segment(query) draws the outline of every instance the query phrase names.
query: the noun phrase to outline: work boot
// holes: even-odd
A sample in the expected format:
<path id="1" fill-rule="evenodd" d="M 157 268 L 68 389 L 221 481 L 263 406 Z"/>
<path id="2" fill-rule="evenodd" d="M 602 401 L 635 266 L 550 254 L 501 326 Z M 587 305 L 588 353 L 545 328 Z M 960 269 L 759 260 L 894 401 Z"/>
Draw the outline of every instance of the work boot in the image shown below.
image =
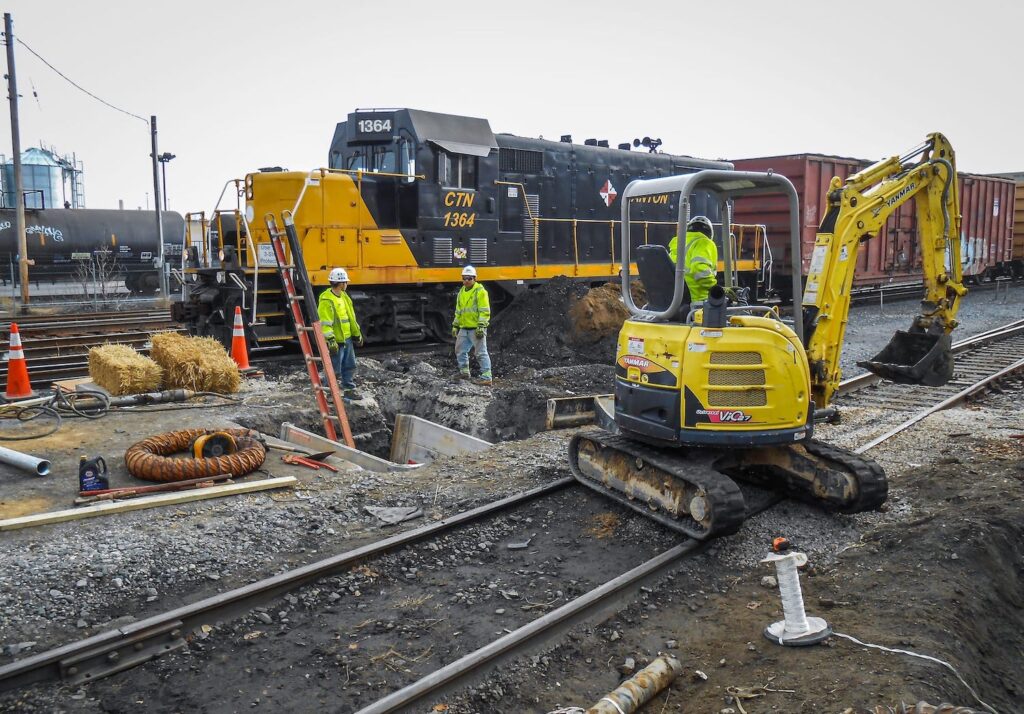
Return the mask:
<path id="1" fill-rule="evenodd" d="M 457 378 L 463 380 L 467 380 L 471 379 L 471 373 L 469 369 L 460 369 L 457 375 Z"/>
<path id="2" fill-rule="evenodd" d="M 357 400 L 361 398 L 361 396 L 355 387 L 345 387 L 343 390 L 343 398 L 351 400 Z"/>
<path id="3" fill-rule="evenodd" d="M 492 377 L 490 373 L 481 374 L 480 378 L 474 381 L 475 384 L 485 386 L 491 386 L 493 382 L 492 381 Z"/>

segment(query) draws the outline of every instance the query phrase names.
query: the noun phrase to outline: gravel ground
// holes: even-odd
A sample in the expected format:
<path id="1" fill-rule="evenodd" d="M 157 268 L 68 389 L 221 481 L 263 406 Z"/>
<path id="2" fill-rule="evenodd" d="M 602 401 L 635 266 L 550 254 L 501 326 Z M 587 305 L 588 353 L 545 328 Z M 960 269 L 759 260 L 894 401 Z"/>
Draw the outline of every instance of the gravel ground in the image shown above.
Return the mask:
<path id="1" fill-rule="evenodd" d="M 306 476 L 300 488 L 8 532 L 0 556 L 0 664 L 378 539 L 390 533 L 363 509 L 368 505 L 420 505 L 429 521 L 565 475 L 566 432 L 534 433 L 547 396 L 604 391 L 609 367 L 598 354 L 598 365 L 515 368 L 492 389 L 447 382 L 448 354 L 425 359 L 407 356 L 389 365 L 364 359 L 365 405 L 353 408 L 367 442 L 384 448 L 394 410 L 413 410 L 491 438 L 518 438 L 477 455 L 441 460 L 410 475 L 374 475 L 358 471 Z M 288 703 L 293 711 L 338 710 L 363 703 L 471 646 L 450 644 L 460 630 L 476 645 L 525 615 L 523 598 L 505 598 L 499 590 L 514 590 L 535 603 L 580 592 L 595 582 L 592 563 L 606 564 L 609 577 L 666 543 L 666 534 L 638 517 L 589 497 L 574 502 L 566 496 L 558 505 L 521 516 L 538 524 L 505 520 L 439 544 L 444 556 L 426 547 L 372 564 L 374 575 L 353 572 L 304 590 L 236 622 L 217 624 L 182 653 L 80 690 L 46 685 L 0 697 L 2 711 L 136 711 L 138 696 L 154 711 L 181 711 L 168 697 L 185 697 L 194 711 L 278 710 L 278 699 L 260 693 L 279 677 L 297 686 L 284 669 L 316 674 L 322 691 Z M 616 684 L 627 656 L 641 663 L 672 641 L 685 645 L 692 669 L 729 671 L 706 688 L 688 676 L 662 711 L 680 711 L 675 701 L 699 701 L 689 711 L 728 710 L 725 681 L 751 684 L 772 662 L 784 673 L 786 658 L 760 642 L 757 629 L 738 635 L 714 625 L 739 605 L 742 614 L 770 621 L 777 595 L 759 590 L 760 561 L 771 538 L 783 532 L 811 556 L 815 566 L 841 575 L 845 554 L 875 534 L 937 512 L 914 469 L 931 468 L 939 475 L 951 449 L 977 448 L 976 438 L 949 435 L 984 433 L 984 444 L 1007 444 L 1009 434 L 1023 432 L 1017 392 L 986 411 L 972 406 L 934 416 L 926 425 L 881 446 L 873 454 L 893 477 L 890 500 L 883 512 L 841 517 L 791 502 L 749 521 L 738 536 L 718 542 L 610 621 L 583 627 L 556 649 L 527 660 L 450 701 L 450 711 L 546 711 L 561 701 L 584 705 Z M 275 431 L 281 420 L 308 426 L 317 422 L 301 377 L 252 384 L 242 407 L 218 411 L 219 418 Z M 852 310 L 843 366 L 872 355 L 911 320 L 916 302 L 861 307 Z M 113 433 L 146 435 L 173 427 L 181 418 L 114 414 L 99 422 L 67 426 L 64 460 L 74 461 L 83 445 L 104 443 Z M 964 301 L 958 338 L 1022 317 L 1023 288 L 1017 287 L 1006 304 L 993 302 L 991 293 L 971 294 Z M 892 682 L 927 681 L 926 694 L 942 693 L 970 705 L 962 690 L 934 672 L 890 662 L 893 681 L 874 675 L 879 701 L 893 701 L 921 688 Z M 841 425 L 820 427 L 819 437 L 847 447 L 862 443 L 903 415 L 875 409 L 849 409 Z M 191 676 L 249 648 L 258 655 L 231 668 L 232 676 L 258 676 L 256 681 L 238 680 L 242 694 L 228 694 L 212 673 L 195 690 L 218 699 L 208 707 L 198 693 L 189 701 Z M 533 566 L 510 561 L 500 544 L 516 534 L 546 530 L 554 536 L 538 540 Z M 378 615 L 400 599 L 412 601 L 433 596 L 408 610 L 417 623 L 446 615 L 467 625 L 445 625 L 438 637 L 398 613 Z M 369 633 L 364 649 L 332 651 L 325 640 L 308 648 L 315 634 L 333 627 L 346 647 Z M 862 702 L 850 684 L 821 700 L 802 690 L 803 702 Z M 886 587 L 884 580 L 857 570 L 858 588 Z M 444 557 L 461 556 L 460 575 L 444 576 Z M 872 678 L 872 658 L 859 656 L 857 677 Z M 985 660 L 981 651 L 947 653 L 956 661 Z M 613 535 L 614 547 L 594 534 L 603 522 Z M 934 603 L 956 597 L 935 587 Z M 644 544 L 630 554 L 616 549 L 623 543 Z M 781 711 L 805 711 L 794 699 Z M 36 496 L 53 481 L 32 483 Z M 1010 673 L 1005 686 L 1024 688 Z M 998 595 L 986 595 L 1000 614 Z M 697 630 L 687 621 L 699 610 Z M 742 607 L 757 600 L 765 610 Z M 25 477 L 3 472 L 9 482 Z"/>

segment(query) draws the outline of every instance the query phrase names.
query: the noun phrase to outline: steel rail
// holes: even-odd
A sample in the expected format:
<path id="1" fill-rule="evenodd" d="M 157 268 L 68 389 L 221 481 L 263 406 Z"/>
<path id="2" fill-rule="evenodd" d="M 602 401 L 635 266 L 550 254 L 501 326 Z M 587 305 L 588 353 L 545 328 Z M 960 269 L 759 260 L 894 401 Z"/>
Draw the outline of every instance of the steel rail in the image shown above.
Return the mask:
<path id="1" fill-rule="evenodd" d="M 957 354 L 978 346 L 1002 340 L 1024 332 L 1024 320 L 1018 320 L 981 333 L 965 339 L 952 345 L 952 353 Z M 837 395 L 843 395 L 848 394 L 881 381 L 880 377 L 870 372 L 864 372 L 841 382 L 837 391 Z"/>
<path id="2" fill-rule="evenodd" d="M 213 619 L 224 619 L 252 609 L 257 604 L 360 562 L 433 537 L 439 534 L 565 488 L 576 482 L 572 476 L 480 506 L 429 525 L 402 533 L 271 577 L 209 598 L 19 660 L 0 668 L 0 692 L 49 679 L 66 679 L 77 683 L 86 682 L 133 667 L 168 651 L 184 646 L 186 633 Z"/>
<path id="3" fill-rule="evenodd" d="M 936 412 L 950 407 L 969 397 L 983 388 L 990 383 L 1004 377 L 1013 372 L 1024 369 L 1024 357 L 1013 364 L 976 382 L 944 400 L 922 411 L 890 430 L 855 450 L 854 453 L 861 454 L 880 444 L 917 423 Z"/>
<path id="4" fill-rule="evenodd" d="M 694 540 L 689 540 L 667 550 L 633 569 L 605 583 L 549 613 L 435 671 L 410 685 L 391 694 L 356 712 L 356 714 L 381 714 L 400 711 L 436 692 L 457 682 L 479 668 L 510 656 L 527 643 L 534 643 L 539 638 L 564 628 L 587 616 L 593 616 L 593 609 L 638 587 L 641 583 L 664 573 L 668 568 L 706 543 Z"/>

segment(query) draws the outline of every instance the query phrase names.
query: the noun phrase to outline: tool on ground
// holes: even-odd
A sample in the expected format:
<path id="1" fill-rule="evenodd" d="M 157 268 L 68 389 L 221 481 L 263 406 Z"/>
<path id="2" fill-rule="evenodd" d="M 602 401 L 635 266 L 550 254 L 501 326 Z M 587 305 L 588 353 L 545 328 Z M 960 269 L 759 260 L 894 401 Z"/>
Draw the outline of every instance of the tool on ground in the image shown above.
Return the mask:
<path id="1" fill-rule="evenodd" d="M 322 331 L 312 288 L 306 268 L 291 212 L 286 210 L 281 213 L 285 231 L 279 230 L 273 214 L 269 213 L 264 218 L 274 251 L 280 277 L 285 293 L 297 336 L 308 371 L 316 403 L 322 419 L 326 436 L 336 442 L 339 428 L 346 446 L 355 448 L 343 402 L 342 391 L 337 381 L 328 347 Z M 282 239 L 286 235 L 293 263 L 288 263 Z M 296 278 L 300 284 L 301 294 L 296 291 Z"/>
<path id="2" fill-rule="evenodd" d="M 178 487 L 194 485 L 200 483 L 215 482 L 219 482 L 235 478 L 230 474 L 219 474 L 217 475 L 162 484 L 152 485 L 122 487 L 95 491 L 80 491 L 78 495 L 81 497 L 112 494 L 116 495 L 121 492 L 146 493 L 174 490 Z"/>
<path id="3" fill-rule="evenodd" d="M 74 501 L 74 505 L 81 505 L 95 503 L 99 501 L 114 500 L 138 497 L 154 493 L 173 492 L 210 487 L 216 485 L 217 481 L 231 479 L 230 474 L 216 480 L 212 478 L 190 480 L 186 482 L 179 482 L 133 488 L 109 489 L 103 492 L 91 494 L 83 491 Z"/>
<path id="4" fill-rule="evenodd" d="M 833 630 L 823 618 L 806 616 L 799 578 L 798 568 L 805 566 L 808 560 L 805 554 L 791 549 L 785 538 L 777 538 L 773 544 L 773 551 L 763 559 L 761 563 L 774 563 L 783 607 L 784 619 L 769 625 L 764 629 L 764 636 L 774 643 L 786 646 L 803 646 L 817 644 L 831 636 Z M 776 545 L 780 540 L 785 546 L 782 553 L 776 549 Z"/>
<path id="5" fill-rule="evenodd" d="M 840 384 L 840 361 L 859 246 L 878 233 L 902 205 L 913 200 L 917 209 L 918 254 L 923 266 L 925 299 L 908 332 L 897 332 L 889 346 L 863 367 L 889 380 L 929 385 L 945 384 L 952 376 L 951 333 L 964 293 L 960 244 L 960 214 L 954 152 L 945 137 L 935 132 L 905 156 L 883 160 L 843 180 L 834 177 L 828 191 L 828 203 L 809 262 L 806 286 L 789 321 L 770 305 L 729 305 L 725 289 L 739 287 L 729 218 L 733 197 L 778 194 L 788 197 L 794 296 L 801 295 L 803 269 L 801 212 L 794 186 L 781 174 L 709 169 L 689 174 L 630 182 L 621 198 L 622 298 L 631 315 L 619 334 L 613 409 L 595 401 L 598 422 L 605 429 L 580 433 L 569 442 L 569 460 L 574 476 L 583 484 L 689 537 L 704 539 L 736 532 L 746 516 L 745 500 L 734 478 L 779 488 L 790 494 L 848 514 L 877 508 L 885 502 L 889 488 L 884 470 L 874 460 L 813 439 L 816 413 L 828 407 Z M 691 220 L 689 195 L 716 195 L 726 228 L 720 231 L 724 282 L 711 288 L 703 303 L 690 300 L 689 271 L 718 272 L 711 259 L 687 254 L 684 241 L 675 265 L 663 245 L 632 245 L 630 209 L 649 196 L 679 195 L 679 238 Z M 647 291 L 648 305 L 638 308 L 629 289 L 633 262 Z"/>
<path id="6" fill-rule="evenodd" d="M 0 462 L 14 466 L 29 473 L 39 476 L 46 476 L 50 473 L 51 465 L 50 461 L 18 451 L 4 447 L 0 447 Z"/>
<path id="7" fill-rule="evenodd" d="M 79 480 L 80 492 L 87 492 L 105 490 L 109 488 L 108 470 L 105 461 L 102 457 L 96 457 L 90 460 L 87 456 L 81 455 L 79 465 Z"/>
<path id="8" fill-rule="evenodd" d="M 189 450 L 195 458 L 220 457 L 236 453 L 238 449 L 237 443 L 231 434 L 223 431 L 201 434 L 191 444 Z"/>
<path id="9" fill-rule="evenodd" d="M 318 470 L 322 467 L 334 472 L 338 472 L 338 469 L 327 463 L 322 461 L 314 460 L 309 457 L 300 456 L 295 454 L 286 454 L 282 456 L 282 461 L 289 464 L 305 466 L 312 469 Z"/>
<path id="10" fill-rule="evenodd" d="M 12 322 L 10 328 L 7 377 L 7 382 L 4 397 L 9 400 L 22 399 L 34 397 L 36 393 L 32 389 L 19 331 L 17 324 Z"/>

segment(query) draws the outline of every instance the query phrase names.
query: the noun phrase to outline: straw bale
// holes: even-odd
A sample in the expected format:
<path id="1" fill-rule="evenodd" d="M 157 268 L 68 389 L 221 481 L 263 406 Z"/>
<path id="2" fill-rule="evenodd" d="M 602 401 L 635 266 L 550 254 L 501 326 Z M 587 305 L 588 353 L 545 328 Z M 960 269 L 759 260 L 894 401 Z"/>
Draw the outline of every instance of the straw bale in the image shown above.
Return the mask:
<path id="1" fill-rule="evenodd" d="M 101 346 L 91 348 L 88 354 L 89 375 L 92 381 L 115 396 L 134 394 L 159 390 L 163 374 L 161 367 L 155 362 L 127 345 L 113 344 L 106 344 Z"/>
<path id="2" fill-rule="evenodd" d="M 180 334 L 167 332 L 153 335 L 150 356 L 163 368 L 165 389 L 177 388 L 224 393 L 233 393 L 238 391 L 241 380 L 238 367 L 218 341 L 207 337 L 186 337 Z"/>

